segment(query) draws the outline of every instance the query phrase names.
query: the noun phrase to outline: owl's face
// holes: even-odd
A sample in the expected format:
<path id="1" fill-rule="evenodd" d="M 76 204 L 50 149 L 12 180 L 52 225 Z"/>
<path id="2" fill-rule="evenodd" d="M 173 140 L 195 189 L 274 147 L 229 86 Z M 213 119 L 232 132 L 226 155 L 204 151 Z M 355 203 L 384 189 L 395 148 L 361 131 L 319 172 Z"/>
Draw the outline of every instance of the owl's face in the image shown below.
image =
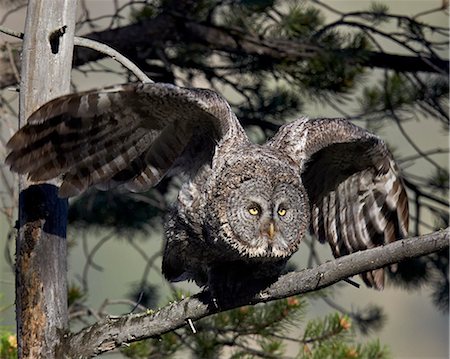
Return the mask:
<path id="1" fill-rule="evenodd" d="M 310 212 L 308 198 L 299 174 L 299 169 L 289 164 L 288 159 L 284 158 L 268 149 L 263 147 L 251 146 L 235 153 L 220 163 L 223 165 L 216 169 L 215 175 L 210 178 L 211 190 L 206 208 L 207 215 L 205 219 L 207 236 L 217 247 L 227 251 L 230 247 L 234 249 L 238 257 L 256 258 L 260 259 L 276 260 L 290 257 L 297 249 L 309 224 Z"/>
<path id="2" fill-rule="evenodd" d="M 227 210 L 227 217 L 234 235 L 235 247 L 250 257 L 286 258 L 293 254 L 297 249 L 303 236 L 309 217 L 309 211 L 305 192 L 301 185 L 291 178 L 286 181 L 273 174 L 264 178 L 251 178 L 241 183 L 229 196 Z"/>

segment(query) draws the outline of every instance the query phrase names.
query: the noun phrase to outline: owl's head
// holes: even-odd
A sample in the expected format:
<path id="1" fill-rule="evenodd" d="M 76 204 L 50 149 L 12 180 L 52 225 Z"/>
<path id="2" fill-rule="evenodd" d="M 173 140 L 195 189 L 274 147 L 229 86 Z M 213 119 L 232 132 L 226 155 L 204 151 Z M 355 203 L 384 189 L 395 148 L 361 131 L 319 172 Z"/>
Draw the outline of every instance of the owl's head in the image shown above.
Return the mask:
<path id="1" fill-rule="evenodd" d="M 310 212 L 307 194 L 302 184 L 298 170 L 288 165 L 287 162 L 265 153 L 248 156 L 241 156 L 229 163 L 221 172 L 221 190 L 216 193 L 216 205 L 219 204 L 220 211 L 218 215 L 221 220 L 219 232 L 225 232 L 222 238 L 240 254 L 252 258 L 258 258 L 277 259 L 290 257 L 297 249 L 304 235 L 309 223 Z"/>

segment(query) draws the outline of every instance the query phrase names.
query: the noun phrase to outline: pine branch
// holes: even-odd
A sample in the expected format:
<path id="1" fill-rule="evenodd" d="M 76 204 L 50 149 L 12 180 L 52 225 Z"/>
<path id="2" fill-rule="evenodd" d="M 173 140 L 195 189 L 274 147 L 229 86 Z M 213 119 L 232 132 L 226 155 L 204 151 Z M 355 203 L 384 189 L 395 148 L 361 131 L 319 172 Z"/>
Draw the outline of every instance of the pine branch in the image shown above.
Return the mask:
<path id="1" fill-rule="evenodd" d="M 249 300 L 243 300 L 237 297 L 235 303 L 226 308 L 217 308 L 209 293 L 205 291 L 192 296 L 181 301 L 170 304 L 154 313 L 146 313 L 123 316 L 119 318 L 108 318 L 67 337 L 63 345 L 70 358 L 88 358 L 119 347 L 127 343 L 161 335 L 181 327 L 187 324 L 188 319 L 197 320 L 216 313 L 244 305 L 270 301 L 322 289 L 347 278 L 365 271 L 377 269 L 403 260 L 425 255 L 445 249 L 449 247 L 449 227 L 447 229 L 421 236 L 398 241 L 385 246 L 359 252 L 330 261 L 313 268 L 287 274 L 282 276 L 269 287 L 259 293 Z"/>
<path id="2" fill-rule="evenodd" d="M 143 60 L 136 52 L 136 48 L 151 49 L 157 49 L 173 43 L 202 45 L 209 49 L 242 56 L 259 58 L 263 62 L 275 64 L 282 62 L 296 63 L 308 58 L 316 57 L 326 50 L 314 43 L 300 42 L 296 40 L 276 39 L 263 39 L 242 29 L 221 27 L 208 23 L 202 23 L 182 18 L 184 15 L 163 12 L 155 18 L 117 28 L 87 34 L 83 37 L 105 44 L 115 49 L 122 54 L 127 54 L 128 59 L 140 64 Z M 401 72 L 415 72 L 448 73 L 449 60 L 419 54 L 405 55 L 390 54 L 385 52 L 367 51 L 364 53 L 365 59 L 360 59 L 360 65 L 366 67 L 373 67 L 389 69 Z M 78 67 L 92 61 L 97 61 L 110 55 L 103 51 L 93 51 L 89 49 L 77 48 L 74 54 L 74 66 Z M 0 69 L 0 88 L 15 85 L 15 80 L 11 75 L 12 69 L 6 62 Z M 336 49 L 335 53 L 339 55 L 350 55 L 346 49 L 340 50 Z M 0 27 L 0 31 L 15 36 L 11 30 Z M 0 64 L 6 61 L 0 57 Z"/>
<path id="3" fill-rule="evenodd" d="M 177 31 L 178 19 L 164 13 L 153 19 L 115 29 L 109 29 L 104 31 L 87 34 L 85 37 L 110 45 L 123 54 L 133 54 L 136 47 L 151 48 L 157 48 L 163 42 L 176 41 L 182 43 L 195 43 L 204 45 L 210 49 L 249 56 L 254 56 L 273 63 L 284 62 L 299 62 L 305 59 L 317 56 L 325 50 L 315 44 L 301 43 L 293 40 L 275 39 L 263 39 L 236 28 L 227 28 L 187 20 L 183 25 L 183 31 Z M 444 59 L 406 55 L 401 55 L 372 51 L 365 52 L 366 59 L 361 63 L 361 66 L 386 68 L 402 72 L 415 72 L 419 71 L 436 72 L 436 68 L 443 70 L 448 69 L 449 61 Z M 79 66 L 87 62 L 96 61 L 105 56 L 100 53 L 78 50 L 75 54 L 75 64 Z M 345 54 L 346 50 L 334 50 L 338 53 Z"/>

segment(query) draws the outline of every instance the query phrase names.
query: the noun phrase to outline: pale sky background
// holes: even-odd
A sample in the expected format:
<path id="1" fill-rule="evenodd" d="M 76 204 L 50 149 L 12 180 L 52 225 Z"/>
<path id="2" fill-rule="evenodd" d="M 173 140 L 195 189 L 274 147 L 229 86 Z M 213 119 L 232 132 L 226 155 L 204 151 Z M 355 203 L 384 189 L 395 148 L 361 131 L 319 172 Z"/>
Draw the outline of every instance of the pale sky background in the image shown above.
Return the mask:
<path id="1" fill-rule="evenodd" d="M 370 304 L 380 304 L 384 309 L 387 316 L 387 323 L 380 332 L 376 332 L 366 337 L 357 337 L 358 341 L 379 338 L 381 343 L 389 347 L 395 359 L 419 358 L 436 359 L 448 358 L 448 316 L 435 308 L 430 300 L 430 293 L 426 290 L 408 292 L 388 286 L 382 293 L 362 287 L 357 289 L 349 285 L 341 285 L 334 293 L 334 301 L 347 308 L 363 308 Z M 130 283 L 135 283 L 140 279 L 145 263 L 124 240 L 115 240 L 110 242 L 98 254 L 94 260 L 103 267 L 103 272 L 91 270 L 90 279 L 91 287 L 87 304 L 97 309 L 106 298 L 123 298 L 130 288 Z M 442 130 L 441 126 L 432 121 L 409 123 L 407 130 L 422 150 L 439 147 L 448 149 L 448 134 Z M 392 13 L 408 15 L 440 5 L 441 1 L 428 0 L 420 1 L 397 0 L 381 2 L 388 4 Z M 14 279 L 2 255 L 0 255 L 0 291 L 3 295 L 0 299 L 0 308 L 10 305 L 14 302 Z M 77 245 L 71 249 L 69 261 L 69 281 L 75 284 L 82 271 L 85 259 L 79 240 Z M 82 83 L 78 89 L 87 89 L 123 81 L 119 78 L 112 76 L 93 76 L 85 79 L 75 70 L 74 78 Z M 395 128 L 383 128 L 380 135 L 397 148 L 400 154 L 411 152 Z M 336 0 L 327 2 L 343 11 L 367 9 L 369 1 L 346 1 Z M 303 112 L 310 117 L 321 116 L 336 116 L 336 112 L 329 108 L 318 105 L 307 104 Z M 311 303 L 307 318 L 317 317 L 334 311 L 320 300 Z M 92 0 L 92 14 L 110 13 L 108 9 L 112 2 L 105 0 Z M 0 327 L 13 325 L 14 321 L 13 307 L 0 314 Z M 10 18 L 6 25 L 15 30 L 23 30 L 23 13 Z M 433 15 L 432 19 L 433 23 L 445 26 L 448 22 L 447 16 L 443 13 Z M 0 217 L 0 250 L 3 251 L 7 228 Z M 417 163 L 413 169 L 417 174 L 426 174 L 431 169 L 422 163 Z M 299 264 L 299 268 L 306 265 L 301 247 L 294 260 Z M 448 167 L 448 155 L 442 155 L 434 157 L 441 165 Z M 323 245 L 321 256 L 323 260 L 332 258 L 329 248 Z M 117 315 L 126 312 L 127 308 L 118 306 L 109 308 Z M 156 283 L 161 282 L 160 274 L 152 271 L 152 280 Z M 148 246 L 148 252 L 152 252 L 152 243 L 158 242 L 155 237 L 155 241 L 142 242 L 143 246 Z M 12 38 L 0 34 L 0 44 L 4 41 L 12 41 Z M 91 249 L 101 235 L 97 234 L 92 238 Z M 190 286 L 191 291 L 196 291 L 196 286 Z M 0 9 L 0 18 L 4 15 Z M 165 301 L 164 293 L 161 299 Z M 392 51 L 398 50 L 393 47 Z"/>

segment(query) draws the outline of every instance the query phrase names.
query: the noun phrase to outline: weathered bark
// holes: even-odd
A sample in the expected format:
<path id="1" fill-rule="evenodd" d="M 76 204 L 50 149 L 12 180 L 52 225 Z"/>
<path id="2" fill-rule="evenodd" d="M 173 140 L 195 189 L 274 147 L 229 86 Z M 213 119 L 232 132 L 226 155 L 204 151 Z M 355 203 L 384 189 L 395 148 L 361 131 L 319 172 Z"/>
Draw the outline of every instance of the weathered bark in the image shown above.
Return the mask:
<path id="1" fill-rule="evenodd" d="M 313 268 L 287 274 L 281 277 L 271 286 L 249 299 L 236 298 L 236 302 L 231 306 L 219 309 L 210 296 L 208 292 L 203 292 L 167 306 L 152 314 L 138 314 L 106 319 L 84 329 L 78 333 L 71 335 L 64 344 L 68 358 L 89 358 L 104 352 L 112 350 L 126 343 L 160 335 L 184 326 L 189 319 L 197 320 L 215 313 L 244 305 L 274 300 L 321 289 L 359 273 L 383 267 L 403 260 L 420 256 L 449 248 L 449 228 L 427 235 L 398 241 L 385 246 L 354 253 L 323 264 Z"/>
<path id="2" fill-rule="evenodd" d="M 19 230 L 16 246 L 16 315 L 19 358 L 61 358 L 56 352 L 63 333 L 68 329 L 66 272 L 67 268 L 66 245 L 67 200 L 61 200 L 57 195 L 57 188 L 51 184 L 33 185 L 27 188 L 24 178 L 20 178 L 21 188 L 19 203 Z M 23 125 L 27 117 L 40 106 L 51 99 L 70 91 L 70 73 L 72 60 L 76 7 L 76 1 L 31 0 L 28 5 L 23 49 L 20 88 L 19 125 Z"/>

